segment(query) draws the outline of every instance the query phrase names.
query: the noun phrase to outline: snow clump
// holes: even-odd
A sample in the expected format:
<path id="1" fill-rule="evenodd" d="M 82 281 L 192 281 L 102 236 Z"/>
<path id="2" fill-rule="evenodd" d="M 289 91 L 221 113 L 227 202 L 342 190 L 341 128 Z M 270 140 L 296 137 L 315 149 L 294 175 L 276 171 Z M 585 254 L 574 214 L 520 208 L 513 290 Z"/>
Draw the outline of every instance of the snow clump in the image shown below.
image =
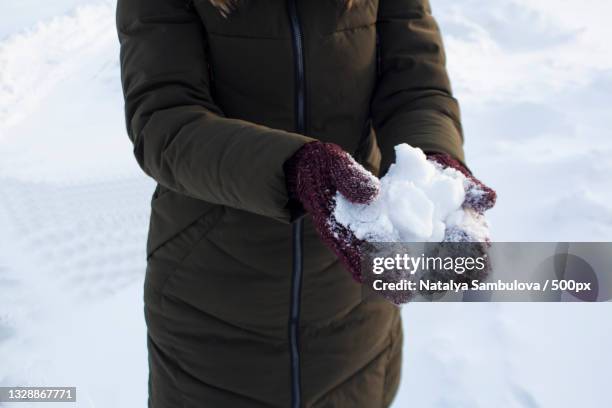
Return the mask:
<path id="1" fill-rule="evenodd" d="M 396 242 L 489 241 L 488 225 L 483 215 L 463 206 L 470 181 L 460 172 L 451 168 L 445 168 L 429 160 L 421 149 L 412 147 L 406 143 L 395 146 L 396 156 L 396 163 L 391 166 L 387 174 L 381 179 L 380 193 L 371 204 L 353 204 L 340 193 L 336 193 L 336 206 L 333 214 L 337 222 L 352 231 L 358 239 L 373 242 Z"/>

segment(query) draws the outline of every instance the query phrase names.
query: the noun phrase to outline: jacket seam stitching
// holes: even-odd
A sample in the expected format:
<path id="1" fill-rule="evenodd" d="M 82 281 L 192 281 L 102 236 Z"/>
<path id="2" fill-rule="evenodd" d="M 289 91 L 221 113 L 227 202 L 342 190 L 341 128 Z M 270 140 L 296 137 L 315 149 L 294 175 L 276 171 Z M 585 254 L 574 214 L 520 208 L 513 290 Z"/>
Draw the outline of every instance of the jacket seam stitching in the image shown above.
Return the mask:
<path id="1" fill-rule="evenodd" d="M 223 33 L 212 31 L 208 31 L 208 34 L 213 36 L 229 38 L 245 39 L 250 40 L 273 40 L 278 41 L 289 40 L 291 37 L 278 37 L 262 36 L 258 36 L 243 34 L 233 34 Z"/>
<path id="2" fill-rule="evenodd" d="M 333 31 L 325 35 L 330 36 L 337 34 L 341 34 L 354 31 L 363 30 L 377 25 L 374 21 L 373 23 L 370 23 L 357 26 L 353 27 L 349 27 L 338 30 Z"/>

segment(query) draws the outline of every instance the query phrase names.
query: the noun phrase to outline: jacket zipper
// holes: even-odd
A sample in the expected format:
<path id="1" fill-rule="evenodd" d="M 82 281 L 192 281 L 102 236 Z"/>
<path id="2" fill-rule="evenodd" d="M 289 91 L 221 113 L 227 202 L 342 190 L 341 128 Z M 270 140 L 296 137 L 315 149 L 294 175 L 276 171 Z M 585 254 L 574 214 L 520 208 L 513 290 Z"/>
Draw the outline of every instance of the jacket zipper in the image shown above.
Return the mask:
<path id="1" fill-rule="evenodd" d="M 293 223 L 292 230 L 293 263 L 292 268 L 292 285 L 290 307 L 289 336 L 291 368 L 292 408 L 299 408 L 301 404 L 301 373 L 299 347 L 299 331 L 300 309 L 303 268 L 303 216 Z M 296 81 L 296 97 L 295 101 L 296 115 L 296 131 L 301 134 L 305 134 L 306 130 L 305 117 L 305 92 L 303 36 L 297 9 L 296 0 L 287 0 L 289 18 L 291 27 L 294 52 L 294 58 Z"/>

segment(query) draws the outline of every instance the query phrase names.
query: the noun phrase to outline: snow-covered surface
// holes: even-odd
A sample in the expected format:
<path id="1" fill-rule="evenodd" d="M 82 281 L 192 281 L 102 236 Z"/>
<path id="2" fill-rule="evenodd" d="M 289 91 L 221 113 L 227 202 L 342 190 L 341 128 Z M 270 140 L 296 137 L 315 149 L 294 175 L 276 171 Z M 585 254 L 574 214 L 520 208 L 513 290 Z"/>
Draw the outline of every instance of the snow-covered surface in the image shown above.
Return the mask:
<path id="1" fill-rule="evenodd" d="M 453 241 L 455 237 L 462 236 L 462 240 L 483 242 L 489 239 L 488 225 L 485 218 L 472 211 L 462 208 L 468 190 L 473 194 L 469 180 L 460 172 L 451 168 L 444 168 L 429 161 L 422 150 L 406 144 L 395 145 L 396 160 L 387 173 L 380 181 L 380 192 L 374 201 L 368 204 L 355 204 L 346 199 L 339 191 L 336 195 L 335 200 L 334 218 L 337 222 L 352 231 L 358 239 L 373 242 L 432 242 Z M 463 234 L 453 233 L 461 230 Z"/>
<path id="2" fill-rule="evenodd" d="M 152 183 L 137 169 L 124 129 L 112 0 L 3 0 L 0 4 L 0 384 L 77 385 L 80 407 L 131 408 L 146 405 L 146 356 L 142 301 L 145 235 Z M 607 40 L 612 34 L 612 3 L 606 0 L 585 0 L 581 3 L 553 0 L 432 0 L 434 10 L 444 30 L 451 76 L 463 110 L 468 164 L 476 175 L 499 192 L 498 204 L 488 215 L 495 240 L 612 240 L 612 144 L 609 122 L 612 112 L 612 57 Z M 396 407 L 612 407 L 608 369 L 612 366 L 610 304 L 416 304 L 404 306 L 405 344 L 403 380 Z"/>

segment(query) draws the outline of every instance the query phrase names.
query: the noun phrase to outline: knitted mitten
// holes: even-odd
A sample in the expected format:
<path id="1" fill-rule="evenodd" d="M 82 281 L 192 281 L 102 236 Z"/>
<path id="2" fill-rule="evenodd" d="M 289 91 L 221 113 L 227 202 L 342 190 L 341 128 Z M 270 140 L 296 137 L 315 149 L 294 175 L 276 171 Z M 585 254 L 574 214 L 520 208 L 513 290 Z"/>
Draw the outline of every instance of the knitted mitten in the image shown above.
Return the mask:
<path id="1" fill-rule="evenodd" d="M 330 143 L 312 142 L 306 144 L 291 157 L 285 164 L 285 172 L 290 198 L 299 201 L 307 212 L 312 216 L 314 226 L 324 243 L 337 255 L 340 260 L 349 270 L 355 280 L 361 282 L 361 256 L 359 247 L 362 242 L 356 238 L 351 231 L 337 223 L 333 214 L 335 203 L 335 196 L 338 191 L 352 203 L 367 204 L 374 200 L 379 191 L 379 180 L 360 165 L 346 152 L 340 146 Z"/>
<path id="2" fill-rule="evenodd" d="M 433 162 L 444 168 L 452 168 L 462 173 L 467 178 L 466 189 L 466 193 L 464 207 L 470 208 L 481 214 L 492 208 L 495 204 L 497 196 L 496 191 L 489 187 L 473 176 L 469 170 L 464 167 L 461 163 L 447 154 L 441 153 L 428 154 L 428 160 Z"/>

